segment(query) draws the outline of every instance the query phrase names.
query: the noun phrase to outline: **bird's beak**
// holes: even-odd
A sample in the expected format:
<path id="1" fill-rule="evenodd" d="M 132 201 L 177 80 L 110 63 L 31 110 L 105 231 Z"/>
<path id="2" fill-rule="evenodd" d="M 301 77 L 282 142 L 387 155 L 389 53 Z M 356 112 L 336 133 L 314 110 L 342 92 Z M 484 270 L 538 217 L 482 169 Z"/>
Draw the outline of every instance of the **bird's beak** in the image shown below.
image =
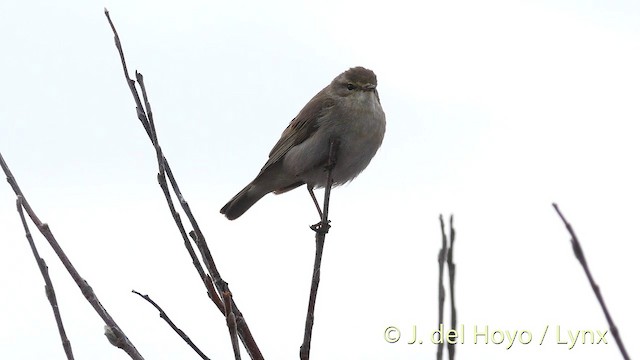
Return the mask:
<path id="1" fill-rule="evenodd" d="M 367 84 L 363 86 L 363 89 L 367 91 L 372 91 L 376 89 L 376 85 L 372 84 Z"/>

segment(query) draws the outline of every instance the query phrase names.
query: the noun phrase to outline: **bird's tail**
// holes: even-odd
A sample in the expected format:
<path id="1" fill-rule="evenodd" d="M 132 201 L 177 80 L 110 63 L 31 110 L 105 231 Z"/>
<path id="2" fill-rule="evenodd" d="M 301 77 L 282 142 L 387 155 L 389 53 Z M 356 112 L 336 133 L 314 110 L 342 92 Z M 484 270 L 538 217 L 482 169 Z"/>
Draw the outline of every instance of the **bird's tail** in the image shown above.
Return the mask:
<path id="1" fill-rule="evenodd" d="M 264 187 L 260 186 L 257 186 L 252 182 L 243 189 L 230 200 L 219 212 L 223 214 L 230 220 L 234 220 L 242 215 L 253 205 L 270 191 L 264 191 Z"/>

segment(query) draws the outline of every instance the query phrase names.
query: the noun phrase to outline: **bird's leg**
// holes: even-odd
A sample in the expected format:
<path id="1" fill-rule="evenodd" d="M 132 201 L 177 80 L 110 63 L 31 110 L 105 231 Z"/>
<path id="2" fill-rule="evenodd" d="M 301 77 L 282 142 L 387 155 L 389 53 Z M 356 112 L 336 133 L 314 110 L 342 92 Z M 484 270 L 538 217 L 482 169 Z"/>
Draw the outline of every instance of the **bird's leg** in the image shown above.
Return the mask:
<path id="1" fill-rule="evenodd" d="M 313 186 L 309 184 L 307 184 L 307 189 L 311 197 L 318 212 L 320 218 L 322 221 L 322 211 L 317 200 L 313 191 Z"/>
<path id="2" fill-rule="evenodd" d="M 333 180 L 332 173 L 337 161 L 337 153 L 340 141 L 332 138 L 329 144 L 329 155 L 327 164 L 325 168 L 327 172 L 327 182 L 325 188 L 325 193 L 323 205 L 323 211 L 321 211 L 318 203 L 310 188 L 308 187 L 313 198 L 321 218 L 320 222 L 311 226 L 311 229 L 318 233 L 327 233 L 330 227 L 328 216 L 330 192 L 334 182 Z"/>

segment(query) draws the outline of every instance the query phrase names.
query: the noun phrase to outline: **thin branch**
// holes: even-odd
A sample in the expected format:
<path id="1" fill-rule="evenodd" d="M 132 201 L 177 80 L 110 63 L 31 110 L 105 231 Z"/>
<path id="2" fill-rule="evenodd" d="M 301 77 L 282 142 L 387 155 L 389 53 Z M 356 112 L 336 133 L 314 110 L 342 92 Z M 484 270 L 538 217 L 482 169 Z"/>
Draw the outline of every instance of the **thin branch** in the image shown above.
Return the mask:
<path id="1" fill-rule="evenodd" d="M 167 204 L 182 237 L 185 246 L 191 258 L 192 262 L 205 286 L 209 297 L 223 314 L 224 312 L 224 307 L 218 294 L 213 287 L 209 286 L 211 279 L 204 270 L 192 246 L 180 216 L 175 207 L 166 179 L 166 174 L 171 172 L 169 164 L 163 154 L 160 146 L 158 140 L 150 104 L 148 100 L 143 74 L 136 72 L 136 77 L 142 91 L 145 105 L 146 111 L 141 111 L 139 117 L 145 128 L 155 150 L 158 163 L 158 170 L 157 179 L 165 197 Z M 137 91 L 133 94 L 137 104 L 141 104 Z M 183 200 L 182 196 L 179 190 L 176 192 L 177 186 L 175 184 L 174 189 L 178 198 Z M 173 186 L 175 180 L 171 174 L 170 178 Z M 146 113 L 148 113 L 148 121 Z"/>
<path id="2" fill-rule="evenodd" d="M 235 315 L 234 315 L 231 303 L 232 295 L 229 291 L 223 293 L 223 297 L 225 308 L 225 314 L 230 335 L 232 346 L 236 360 L 241 360 L 240 351 L 238 341 L 237 325 Z"/>
<path id="3" fill-rule="evenodd" d="M 596 283 L 591 273 L 579 241 L 572 227 L 565 218 L 556 203 L 552 204 L 571 236 L 571 242 L 574 254 L 582 266 L 584 271 L 593 290 L 600 304 L 605 316 L 612 334 L 624 359 L 628 360 L 629 356 L 625 348 L 619 333 L 618 329 L 613 320 L 605 303 L 599 287 Z"/>
<path id="4" fill-rule="evenodd" d="M 187 334 L 176 326 L 163 309 L 152 300 L 148 295 L 144 295 L 140 293 L 133 289 L 132 292 L 143 298 L 158 310 L 160 318 L 166 321 L 170 327 L 191 347 L 202 359 L 209 360 L 209 359 L 192 341 Z"/>
<path id="5" fill-rule="evenodd" d="M 158 181 L 164 194 L 171 213 L 182 236 L 185 246 L 200 277 L 208 291 L 208 295 L 221 312 L 224 312 L 223 306 L 222 302 L 215 291 L 209 292 L 209 287 L 207 287 L 207 279 L 209 278 L 202 267 L 198 258 L 190 242 L 179 214 L 176 210 L 164 177 L 165 171 L 168 167 L 168 163 L 162 155 L 163 161 L 159 161 L 159 165 L 160 171 L 158 175 Z M 156 146 L 157 140 L 157 136 L 155 133 L 155 126 L 152 127 L 143 108 L 142 102 L 135 86 L 135 81 L 130 78 L 120 39 L 116 29 L 110 17 L 108 10 L 105 7 L 105 14 L 114 35 L 114 41 L 119 54 L 124 73 L 124 75 L 136 105 L 136 111 L 138 119 L 144 128 L 158 156 L 160 146 Z M 147 101 L 146 92 L 142 75 L 136 72 L 136 76 L 140 82 L 147 108 L 151 114 L 149 101 Z"/>
<path id="6" fill-rule="evenodd" d="M 455 278 L 456 270 L 456 266 L 453 260 L 453 249 L 455 237 L 455 230 L 453 226 L 453 214 L 450 217 L 450 224 L 449 245 L 447 255 L 447 259 L 449 278 L 450 299 L 451 315 L 451 329 L 456 329 L 457 323 L 457 313 L 455 304 L 454 289 Z M 455 342 L 448 342 L 447 348 L 449 356 L 449 360 L 454 360 L 455 350 Z"/>
<path id="7" fill-rule="evenodd" d="M 71 344 L 66 334 L 62 320 L 54 288 L 48 272 L 48 268 L 44 259 L 40 257 L 34 242 L 24 215 L 23 208 L 23 196 L 18 196 L 16 203 L 17 207 L 25 232 L 25 234 L 40 270 L 45 282 L 45 292 L 52 308 L 58 329 L 62 342 L 63 348 L 68 359 L 70 360 L 74 359 Z"/>
<path id="8" fill-rule="evenodd" d="M 309 301 L 304 334 L 303 343 L 300 348 L 300 360 L 308 360 L 310 355 L 310 350 L 315 307 L 316 300 L 320 278 L 320 269 L 325 239 L 330 227 L 328 217 L 330 194 L 333 183 L 332 171 L 336 163 L 339 144 L 338 140 L 331 140 L 329 146 L 329 156 L 327 168 L 327 182 L 325 188 L 323 208 L 321 222 L 311 227 L 316 233 L 316 249 Z"/>
<path id="9" fill-rule="evenodd" d="M 447 239 L 445 231 L 445 227 L 443 217 L 440 213 L 439 219 L 441 227 L 442 239 L 442 247 L 439 252 L 438 257 L 439 272 L 438 293 L 438 328 L 443 325 L 444 317 L 444 303 L 445 299 L 444 276 L 444 264 L 446 259 L 447 251 Z M 437 349 L 437 360 L 442 360 L 444 346 L 443 341 L 444 334 L 440 334 L 441 337 L 438 342 Z"/>
<path id="10" fill-rule="evenodd" d="M 87 281 L 82 278 L 64 252 L 46 223 L 42 223 L 33 210 L 27 200 L 0 153 L 0 164 L 6 176 L 8 181 L 15 193 L 19 198 L 23 209 L 27 212 L 32 221 L 47 240 L 54 251 L 80 289 L 82 293 L 105 323 L 110 330 L 112 335 L 109 339 L 113 345 L 123 350 L 133 359 L 143 359 L 134 346 L 100 302 Z"/>
<path id="11" fill-rule="evenodd" d="M 242 341 L 247 351 L 252 359 L 262 359 L 262 355 L 249 329 L 245 319 L 242 313 L 231 297 L 231 305 L 235 318 L 239 336 Z M 220 293 L 230 292 L 227 282 L 222 279 L 216 268 L 206 242 L 199 239 L 195 231 L 192 231 L 188 234 L 191 236 L 199 250 L 206 267 L 213 270 L 212 277 L 208 280 L 213 282 Z M 221 313 L 225 314 L 224 305 Z"/>
<path id="12" fill-rule="evenodd" d="M 136 77 L 141 88 L 149 116 L 145 112 L 133 80 L 129 77 L 123 50 L 118 34 L 106 8 L 105 14 L 113 32 L 116 45 L 121 61 L 126 80 L 136 103 L 136 113 L 153 145 L 156 151 L 159 167 L 158 181 L 164 193 L 171 212 L 183 238 L 187 250 L 208 292 L 209 296 L 224 315 L 224 307 L 218 295 L 228 291 L 228 285 L 221 277 L 214 263 L 204 237 L 196 220 L 187 202 L 180 191 L 167 160 L 162 153 L 158 142 L 142 75 L 136 72 Z M 211 277 L 205 273 L 190 242 L 178 213 L 175 211 L 165 178 L 165 173 L 182 208 L 194 229 L 196 242 L 202 254 L 204 263 Z M 261 360 L 263 357 L 241 313 L 231 298 L 233 311 L 236 318 L 239 336 L 252 360 Z M 211 281 L 215 286 L 216 291 L 212 291 Z"/>

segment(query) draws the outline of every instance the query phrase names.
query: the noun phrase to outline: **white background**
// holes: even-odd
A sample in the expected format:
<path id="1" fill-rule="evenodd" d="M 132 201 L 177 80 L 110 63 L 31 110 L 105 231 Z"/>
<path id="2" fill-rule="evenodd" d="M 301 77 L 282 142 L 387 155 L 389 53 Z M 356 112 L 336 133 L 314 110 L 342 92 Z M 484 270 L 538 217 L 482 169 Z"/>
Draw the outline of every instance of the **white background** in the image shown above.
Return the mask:
<path id="1" fill-rule="evenodd" d="M 315 93 L 348 67 L 362 65 L 375 71 L 388 124 L 385 142 L 370 166 L 356 181 L 332 192 L 332 227 L 326 242 L 311 354 L 314 359 L 435 359 L 435 349 L 426 335 L 437 328 L 437 256 L 440 243 L 439 214 L 455 213 L 458 316 L 466 331 L 465 344 L 457 347 L 457 358 L 526 359 L 620 359 L 610 332 L 607 345 L 578 345 L 573 349 L 557 344 L 556 325 L 561 327 L 561 341 L 567 341 L 567 330 L 607 330 L 606 320 L 571 249 L 568 234 L 550 204 L 557 202 L 578 233 L 593 272 L 631 355 L 640 355 L 638 343 L 640 176 L 638 169 L 640 98 L 640 4 L 633 1 L 559 1 L 353 2 L 331 1 L 306 2 L 120 1 L 7 1 L 0 3 L 0 150 L 39 216 L 49 224 L 71 260 L 146 359 L 196 359 L 196 355 L 158 318 L 156 310 L 130 292 L 132 288 L 152 296 L 212 359 L 233 358 L 224 319 L 208 301 L 156 183 L 156 156 L 137 117 L 103 10 L 107 6 L 120 33 L 131 71 L 138 69 L 145 75 L 161 143 L 186 197 L 199 220 L 218 265 L 267 359 L 295 359 L 302 339 L 314 249 L 313 233 L 306 227 L 318 217 L 303 188 L 280 196 L 268 195 L 241 218 L 231 223 L 218 213 L 221 206 L 256 175 L 282 130 Z M 15 197 L 7 184 L 0 187 L 0 359 L 64 359 L 63 352 L 41 279 L 15 210 Z M 102 333 L 102 324 L 41 237 L 35 239 L 49 267 L 76 358 L 123 359 L 125 354 L 108 344 Z M 502 331 L 529 330 L 534 338 L 530 345 L 473 344 L 473 325 Z M 399 326 L 403 336 L 395 345 L 384 342 L 383 333 L 387 326 Z M 408 344 L 412 324 L 423 334 L 424 345 Z M 551 327 L 543 345 L 537 345 L 547 324 Z"/>

